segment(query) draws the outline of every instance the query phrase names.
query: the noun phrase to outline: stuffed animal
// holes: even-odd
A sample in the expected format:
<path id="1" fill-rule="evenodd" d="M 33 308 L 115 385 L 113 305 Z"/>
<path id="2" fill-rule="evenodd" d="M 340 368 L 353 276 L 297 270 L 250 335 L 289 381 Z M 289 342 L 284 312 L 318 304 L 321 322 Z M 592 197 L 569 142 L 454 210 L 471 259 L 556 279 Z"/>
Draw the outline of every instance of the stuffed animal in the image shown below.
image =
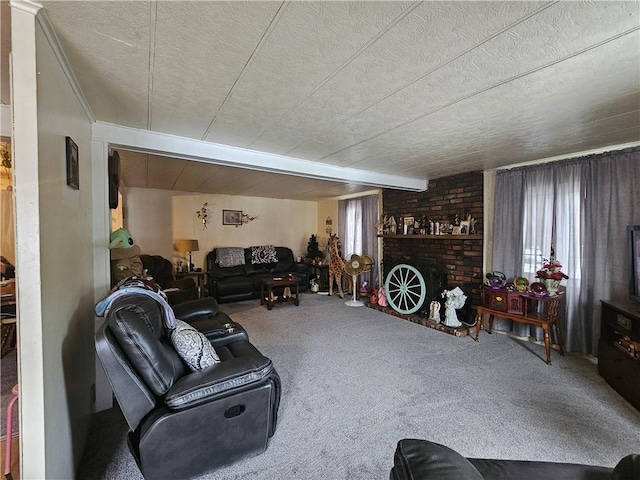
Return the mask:
<path id="1" fill-rule="evenodd" d="M 140 250 L 139 246 L 135 245 L 130 233 L 127 229 L 121 228 L 111 233 L 109 246 L 111 257 L 111 268 L 112 286 L 124 279 L 133 276 L 141 276 L 143 273 L 143 265 L 140 256 Z"/>

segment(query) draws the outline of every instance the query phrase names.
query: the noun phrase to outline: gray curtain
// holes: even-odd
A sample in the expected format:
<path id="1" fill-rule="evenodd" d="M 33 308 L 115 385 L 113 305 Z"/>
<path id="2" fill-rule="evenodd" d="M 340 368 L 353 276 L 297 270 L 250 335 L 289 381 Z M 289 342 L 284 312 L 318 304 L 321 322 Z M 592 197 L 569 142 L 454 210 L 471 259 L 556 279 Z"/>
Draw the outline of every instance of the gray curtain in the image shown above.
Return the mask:
<path id="1" fill-rule="evenodd" d="M 360 275 L 359 282 L 367 281 L 370 287 L 376 287 L 378 283 L 378 256 L 377 231 L 376 224 L 378 220 L 378 195 L 373 195 L 344 200 L 340 200 L 338 206 L 339 221 L 338 222 L 339 234 L 342 244 L 342 257 L 349 259 L 352 253 L 370 255 L 375 261 L 371 271 Z"/>
<path id="2" fill-rule="evenodd" d="M 531 281 L 535 280 L 535 270 L 541 266 L 543 256 L 548 258 L 553 245 L 556 259 L 563 263 L 563 271 L 571 277 L 564 282 L 567 288 L 567 305 L 563 329 L 566 351 L 595 355 L 599 336 L 600 310 L 599 299 L 623 299 L 628 297 L 629 262 L 625 237 L 627 224 L 640 224 L 640 147 L 625 150 L 534 166 L 502 171 L 497 174 L 496 181 L 493 256 L 493 269 L 502 271 L 509 277 L 523 275 Z M 541 339 L 541 330 L 500 319 L 496 324 L 497 329 L 510 330 L 516 335 Z"/>

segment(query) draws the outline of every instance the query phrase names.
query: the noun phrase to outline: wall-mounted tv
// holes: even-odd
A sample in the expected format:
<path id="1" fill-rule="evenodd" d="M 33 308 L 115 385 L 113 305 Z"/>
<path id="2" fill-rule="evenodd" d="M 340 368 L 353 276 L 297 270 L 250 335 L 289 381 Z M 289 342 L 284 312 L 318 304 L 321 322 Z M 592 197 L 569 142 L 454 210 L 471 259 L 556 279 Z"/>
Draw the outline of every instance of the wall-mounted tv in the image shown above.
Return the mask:
<path id="1" fill-rule="evenodd" d="M 629 247 L 630 263 L 630 299 L 635 301 L 640 302 L 640 225 L 632 225 L 627 227 Z"/>

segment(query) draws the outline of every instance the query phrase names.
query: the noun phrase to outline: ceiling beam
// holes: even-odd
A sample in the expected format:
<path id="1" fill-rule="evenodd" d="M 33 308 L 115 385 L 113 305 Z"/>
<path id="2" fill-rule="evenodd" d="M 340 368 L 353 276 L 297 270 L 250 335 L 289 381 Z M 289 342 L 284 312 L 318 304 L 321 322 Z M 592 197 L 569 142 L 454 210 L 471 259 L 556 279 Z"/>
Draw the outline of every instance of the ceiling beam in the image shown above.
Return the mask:
<path id="1" fill-rule="evenodd" d="M 93 123 L 92 132 L 93 139 L 107 142 L 114 148 L 121 148 L 134 151 L 178 158 L 247 169 L 362 185 L 368 185 L 380 188 L 389 188 L 413 191 L 423 191 L 427 189 L 428 183 L 427 179 L 391 175 L 351 168 L 325 164 L 301 159 L 235 147 L 138 129 L 98 121 Z"/>

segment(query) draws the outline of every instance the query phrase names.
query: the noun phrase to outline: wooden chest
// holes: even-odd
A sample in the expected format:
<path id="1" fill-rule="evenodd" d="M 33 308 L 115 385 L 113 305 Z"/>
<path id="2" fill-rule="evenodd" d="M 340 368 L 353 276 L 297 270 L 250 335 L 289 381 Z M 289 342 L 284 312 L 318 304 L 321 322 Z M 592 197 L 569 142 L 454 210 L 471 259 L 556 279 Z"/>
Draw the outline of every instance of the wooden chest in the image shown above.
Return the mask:
<path id="1" fill-rule="evenodd" d="M 514 314 L 523 314 L 524 307 L 524 303 L 520 293 L 516 291 L 514 292 L 508 291 L 506 288 L 494 289 L 488 286 L 483 286 L 482 291 L 482 305 L 491 309 Z"/>

